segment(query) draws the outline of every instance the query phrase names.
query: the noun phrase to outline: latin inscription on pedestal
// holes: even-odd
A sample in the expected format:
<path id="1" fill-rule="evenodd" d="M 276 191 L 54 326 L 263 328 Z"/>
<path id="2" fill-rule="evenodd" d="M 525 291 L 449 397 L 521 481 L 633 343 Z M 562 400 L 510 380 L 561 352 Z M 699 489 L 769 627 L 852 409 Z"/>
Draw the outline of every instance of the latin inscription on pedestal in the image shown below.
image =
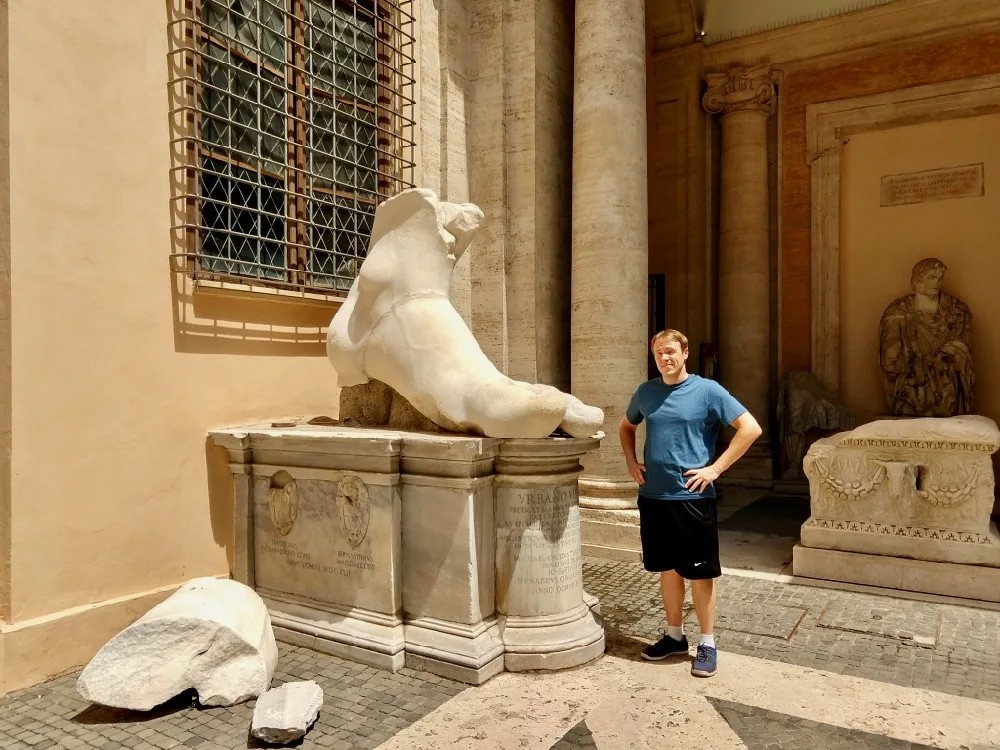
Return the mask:
<path id="1" fill-rule="evenodd" d="M 910 204 L 936 200 L 980 196 L 984 194 L 983 181 L 983 163 L 921 172 L 884 176 L 881 182 L 881 203 L 882 207 Z"/>
<path id="2" fill-rule="evenodd" d="M 339 481 L 300 479 L 294 481 L 294 492 L 288 492 L 289 483 L 277 493 L 266 478 L 259 478 L 255 485 L 254 539 L 256 584 L 261 588 L 323 602 L 389 613 L 395 612 L 394 594 L 399 589 L 391 579 L 395 568 L 392 524 L 394 516 L 390 502 L 394 488 L 382 486 L 369 488 L 356 476 L 349 475 Z M 294 523 L 288 524 L 289 510 L 294 496 Z"/>
<path id="3" fill-rule="evenodd" d="M 582 593 L 582 567 L 578 500 L 576 485 L 563 487 L 497 488 L 497 587 L 498 607 L 503 614 L 529 616 L 564 612 L 580 604 Z"/>

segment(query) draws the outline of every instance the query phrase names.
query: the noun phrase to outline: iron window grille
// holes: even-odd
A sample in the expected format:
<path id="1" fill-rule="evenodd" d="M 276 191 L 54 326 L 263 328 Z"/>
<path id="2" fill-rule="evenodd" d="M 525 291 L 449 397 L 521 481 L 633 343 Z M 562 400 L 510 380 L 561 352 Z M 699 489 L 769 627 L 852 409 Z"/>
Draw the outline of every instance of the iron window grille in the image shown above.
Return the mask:
<path id="1" fill-rule="evenodd" d="M 410 0 L 176 0 L 171 26 L 170 81 L 172 140 L 173 231 L 178 253 L 195 278 L 341 295 L 350 287 L 366 254 L 376 204 L 413 183 L 413 19 Z"/>

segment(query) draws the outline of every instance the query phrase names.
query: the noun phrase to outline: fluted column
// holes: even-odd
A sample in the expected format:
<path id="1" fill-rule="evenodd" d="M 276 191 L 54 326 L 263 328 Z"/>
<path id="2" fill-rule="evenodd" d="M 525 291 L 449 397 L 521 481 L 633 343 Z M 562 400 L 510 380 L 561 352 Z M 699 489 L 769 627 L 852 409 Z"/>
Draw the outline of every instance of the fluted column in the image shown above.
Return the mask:
<path id="1" fill-rule="evenodd" d="M 635 386 L 647 379 L 647 292 L 648 262 L 646 137 L 645 0 L 576 0 L 575 13 L 574 119 L 573 124 L 571 373 L 571 391 L 585 402 L 604 408 L 606 438 L 600 449 L 587 455 L 579 487 L 582 506 L 634 508 L 637 487 L 627 475 L 617 436 L 617 426 Z"/>
<path id="2" fill-rule="evenodd" d="M 767 432 L 770 412 L 770 310 L 769 272 L 769 208 L 767 128 L 775 97 L 770 67 L 734 67 L 725 72 L 707 75 L 708 89 L 702 100 L 707 112 L 721 114 L 722 136 L 719 258 L 719 340 L 721 379 L 724 385 L 757 419 Z M 755 452 L 760 459 L 769 455 L 766 436 L 757 443 Z M 758 466 L 758 471 L 769 473 L 769 466 Z"/>

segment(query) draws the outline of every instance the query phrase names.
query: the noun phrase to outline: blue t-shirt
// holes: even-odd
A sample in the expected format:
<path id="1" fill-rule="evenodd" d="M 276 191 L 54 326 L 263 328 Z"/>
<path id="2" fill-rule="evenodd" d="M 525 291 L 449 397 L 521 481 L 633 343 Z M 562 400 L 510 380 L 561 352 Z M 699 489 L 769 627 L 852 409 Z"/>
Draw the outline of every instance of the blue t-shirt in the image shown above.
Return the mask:
<path id="1" fill-rule="evenodd" d="M 626 411 L 626 420 L 637 426 L 644 418 L 647 423 L 644 453 L 645 481 L 639 488 L 640 496 L 654 499 L 685 500 L 716 496 L 714 486 L 710 485 L 700 494 L 687 491 L 683 472 L 704 467 L 711 462 L 720 426 L 730 424 L 748 410 L 715 381 L 690 374 L 677 385 L 668 385 L 659 377 L 642 384 L 635 391 Z"/>

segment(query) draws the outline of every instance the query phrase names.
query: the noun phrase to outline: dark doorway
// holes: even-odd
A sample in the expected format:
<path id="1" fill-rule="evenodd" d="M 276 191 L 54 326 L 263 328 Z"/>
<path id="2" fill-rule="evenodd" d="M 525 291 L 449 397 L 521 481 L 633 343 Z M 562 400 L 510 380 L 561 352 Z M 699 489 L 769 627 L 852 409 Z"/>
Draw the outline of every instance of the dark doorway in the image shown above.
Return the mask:
<path id="1" fill-rule="evenodd" d="M 666 328 L 666 302 L 665 298 L 666 292 L 665 273 L 648 274 L 648 325 L 647 342 L 658 332 Z M 651 351 L 647 351 L 648 369 L 648 378 L 652 379 L 658 376 L 658 372 Z"/>

